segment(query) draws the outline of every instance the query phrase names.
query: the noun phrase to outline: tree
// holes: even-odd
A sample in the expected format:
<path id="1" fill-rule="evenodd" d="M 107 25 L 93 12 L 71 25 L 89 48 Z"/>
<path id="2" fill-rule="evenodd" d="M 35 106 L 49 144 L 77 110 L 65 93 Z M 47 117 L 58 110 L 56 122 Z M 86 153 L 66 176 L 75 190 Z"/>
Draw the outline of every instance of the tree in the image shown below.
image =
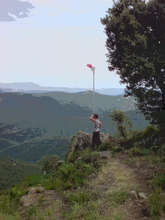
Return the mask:
<path id="1" fill-rule="evenodd" d="M 111 120 L 117 123 L 117 128 L 121 137 L 123 137 L 126 142 L 128 135 L 129 132 L 128 127 L 132 127 L 132 125 L 130 121 L 126 116 L 126 115 L 123 111 L 119 110 L 113 109 L 112 114 L 111 112 L 110 117 L 113 119 Z"/>
<path id="2" fill-rule="evenodd" d="M 154 0 L 147 2 L 140 0 L 119 0 L 112 8 L 108 9 L 107 14 L 101 21 L 104 26 L 105 24 L 105 31 L 107 36 L 106 45 L 108 51 L 107 55 L 110 71 L 115 71 L 120 77 L 120 84 L 126 84 L 125 96 L 132 95 L 136 97 L 137 105 L 139 109 L 151 123 L 157 125 L 165 131 L 165 24 L 165 4 L 160 1 Z"/>

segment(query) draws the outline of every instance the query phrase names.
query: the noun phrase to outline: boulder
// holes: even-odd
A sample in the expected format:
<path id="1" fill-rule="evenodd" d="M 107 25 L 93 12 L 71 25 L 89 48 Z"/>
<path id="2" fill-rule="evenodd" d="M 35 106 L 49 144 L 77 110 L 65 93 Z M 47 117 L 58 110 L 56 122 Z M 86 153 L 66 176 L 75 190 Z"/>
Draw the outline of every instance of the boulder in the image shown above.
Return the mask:
<path id="1" fill-rule="evenodd" d="M 33 187 L 29 189 L 28 195 L 31 194 L 40 193 L 45 191 L 46 190 L 42 187 Z"/>
<path id="2" fill-rule="evenodd" d="M 71 142 L 70 145 L 67 156 L 68 160 L 70 158 L 74 151 L 78 151 L 79 152 L 89 149 L 91 149 L 92 139 L 92 134 L 84 132 L 80 132 L 75 136 L 73 137 Z M 109 134 L 104 133 L 100 133 L 100 136 L 101 142 L 105 142 L 109 141 Z"/>
<path id="3" fill-rule="evenodd" d="M 99 153 L 101 158 L 110 159 L 111 159 L 111 152 L 109 151 L 100 151 L 102 152 L 97 152 Z"/>
<path id="4" fill-rule="evenodd" d="M 47 205 L 45 206 L 53 205 L 54 201 L 58 199 L 59 195 L 58 197 L 55 192 L 52 190 L 46 190 L 42 187 L 33 187 L 29 189 L 29 191 L 28 195 L 22 196 L 20 199 L 20 203 L 22 207 L 26 207 L 42 205 Z"/>

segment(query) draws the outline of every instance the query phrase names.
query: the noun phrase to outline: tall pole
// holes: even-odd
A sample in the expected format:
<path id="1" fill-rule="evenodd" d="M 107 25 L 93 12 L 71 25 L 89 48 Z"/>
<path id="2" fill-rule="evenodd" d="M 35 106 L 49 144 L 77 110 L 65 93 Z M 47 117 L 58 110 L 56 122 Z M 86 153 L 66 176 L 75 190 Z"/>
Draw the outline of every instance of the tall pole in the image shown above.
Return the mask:
<path id="1" fill-rule="evenodd" d="M 95 107 L 95 70 L 93 70 L 93 113 L 94 115 Z"/>
<path id="2" fill-rule="evenodd" d="M 92 64 L 87 64 L 87 68 L 88 67 L 92 70 L 93 74 L 93 107 L 92 105 L 93 109 L 91 110 L 93 110 L 93 114 L 94 114 L 95 108 L 95 68 L 96 67 L 92 66 Z"/>

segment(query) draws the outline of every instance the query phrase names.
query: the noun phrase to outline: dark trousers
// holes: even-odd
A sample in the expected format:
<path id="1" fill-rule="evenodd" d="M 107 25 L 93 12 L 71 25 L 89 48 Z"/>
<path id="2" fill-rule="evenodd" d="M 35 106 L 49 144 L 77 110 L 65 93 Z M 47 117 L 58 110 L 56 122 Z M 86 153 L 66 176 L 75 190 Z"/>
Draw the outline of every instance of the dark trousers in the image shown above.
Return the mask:
<path id="1" fill-rule="evenodd" d="M 97 132 L 93 132 L 92 143 L 92 149 L 94 150 L 95 145 L 98 147 L 101 143 L 100 136 L 100 132 L 99 131 Z"/>

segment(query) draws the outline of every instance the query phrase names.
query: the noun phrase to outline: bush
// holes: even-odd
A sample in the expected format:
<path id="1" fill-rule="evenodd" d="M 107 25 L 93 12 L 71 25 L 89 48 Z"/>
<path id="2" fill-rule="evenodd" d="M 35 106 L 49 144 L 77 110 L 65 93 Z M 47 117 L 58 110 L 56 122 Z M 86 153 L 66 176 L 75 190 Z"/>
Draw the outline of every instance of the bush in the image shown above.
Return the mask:
<path id="1" fill-rule="evenodd" d="M 45 176 L 45 178 L 42 182 L 42 185 L 48 189 L 53 189 L 59 191 L 65 190 L 68 189 L 77 188 L 83 185 L 86 180 L 87 176 L 93 172 L 94 172 L 94 168 L 90 165 L 85 163 L 82 161 L 78 161 L 74 164 L 70 163 L 64 163 L 60 166 L 58 167 L 57 171 L 54 172 L 49 175 Z"/>
<path id="2" fill-rule="evenodd" d="M 96 149 L 99 151 L 103 151 L 110 150 L 111 149 L 111 145 L 110 142 L 106 141 L 108 142 L 104 142 Z"/>
<path id="3" fill-rule="evenodd" d="M 34 186 L 38 186 L 36 185 L 40 184 L 41 180 L 43 179 L 43 175 L 42 174 L 38 174 L 38 175 L 27 176 L 23 182 L 23 185 L 27 187 Z"/>
<path id="4" fill-rule="evenodd" d="M 60 157 L 55 155 L 49 156 L 51 155 L 47 155 L 43 157 L 42 160 L 41 160 L 37 163 L 41 166 L 42 172 L 47 171 L 45 172 L 49 173 L 56 168 L 56 165 L 57 163 L 60 159 Z"/>
<path id="5" fill-rule="evenodd" d="M 164 190 L 165 190 L 165 169 L 164 167 L 163 171 L 158 174 L 152 181 L 152 185 L 155 187 L 159 187 Z"/>

